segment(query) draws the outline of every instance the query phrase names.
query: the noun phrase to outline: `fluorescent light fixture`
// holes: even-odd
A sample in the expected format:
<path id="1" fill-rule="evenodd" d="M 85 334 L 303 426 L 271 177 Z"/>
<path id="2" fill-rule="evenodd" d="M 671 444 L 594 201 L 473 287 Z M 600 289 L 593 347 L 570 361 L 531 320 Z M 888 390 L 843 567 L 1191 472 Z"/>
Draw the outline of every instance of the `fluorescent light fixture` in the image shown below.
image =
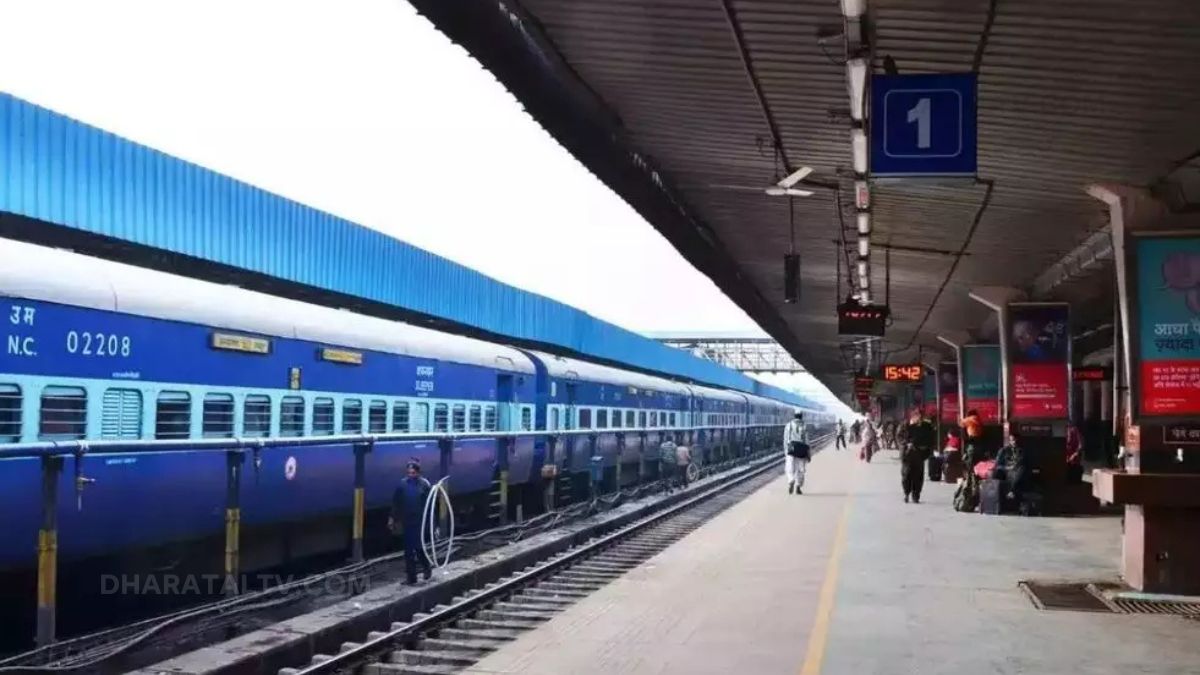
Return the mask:
<path id="1" fill-rule="evenodd" d="M 857 213 L 857 230 L 860 235 L 869 235 L 871 232 L 871 228 L 870 213 L 865 211 Z"/>
<path id="2" fill-rule="evenodd" d="M 864 98 L 867 64 L 865 58 L 857 57 L 846 60 L 848 94 L 850 98 L 850 113 L 853 120 L 860 123 L 863 119 L 864 109 Z"/>
<path id="3" fill-rule="evenodd" d="M 851 130 L 851 135 L 853 155 L 853 167 L 855 172 L 860 175 L 865 175 L 867 171 L 867 160 L 868 152 L 866 135 L 862 128 L 855 128 Z"/>
<path id="4" fill-rule="evenodd" d="M 853 19 L 860 17 L 865 13 L 866 7 L 866 0 L 841 0 L 843 15 L 847 18 Z"/>
<path id="5" fill-rule="evenodd" d="M 858 253 L 859 257 L 864 258 L 868 257 L 870 253 L 870 240 L 866 236 L 858 238 Z"/>
<path id="6" fill-rule="evenodd" d="M 861 304 L 865 306 L 871 304 L 871 298 L 869 290 L 865 289 L 859 293 L 859 300 Z"/>
<path id="7" fill-rule="evenodd" d="M 860 278 L 864 278 L 868 276 L 868 268 L 869 264 L 867 260 L 860 258 L 857 263 L 858 274 Z"/>

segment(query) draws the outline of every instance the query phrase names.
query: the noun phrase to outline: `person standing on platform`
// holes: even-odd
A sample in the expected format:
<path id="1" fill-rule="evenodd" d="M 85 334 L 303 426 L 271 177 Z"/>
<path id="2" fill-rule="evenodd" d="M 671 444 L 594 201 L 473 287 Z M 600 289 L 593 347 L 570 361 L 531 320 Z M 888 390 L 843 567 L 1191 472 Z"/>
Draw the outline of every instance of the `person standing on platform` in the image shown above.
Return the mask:
<path id="1" fill-rule="evenodd" d="M 901 476 L 905 502 L 919 503 L 924 481 L 925 462 L 932 454 L 936 440 L 936 432 L 931 422 L 918 409 L 912 412 L 906 428 L 907 440 L 901 451 Z"/>
<path id="2" fill-rule="evenodd" d="M 964 429 L 965 443 L 963 458 L 966 470 L 971 472 L 975 465 L 984 459 L 982 444 L 983 426 L 977 410 L 971 409 L 959 425 Z"/>
<path id="3" fill-rule="evenodd" d="M 837 422 L 835 448 L 839 450 L 847 447 L 846 440 L 846 428 L 843 420 L 839 419 Z"/>
<path id="4" fill-rule="evenodd" d="M 868 418 L 864 423 L 862 434 L 863 442 L 863 446 L 860 452 L 860 458 L 870 463 L 873 455 L 878 449 L 878 432 L 875 427 Z"/>
<path id="5" fill-rule="evenodd" d="M 395 491 L 393 496 L 391 513 L 388 522 L 388 527 L 394 534 L 398 523 L 402 529 L 407 584 L 412 585 L 417 582 L 417 568 L 421 568 L 425 580 L 429 580 L 431 576 L 430 564 L 422 549 L 420 533 L 425 506 L 431 490 L 431 485 L 421 474 L 420 464 L 415 461 L 410 461 L 406 469 L 407 475 Z"/>
<path id="6" fill-rule="evenodd" d="M 678 474 L 678 483 L 681 488 L 687 488 L 689 481 L 688 470 L 692 461 L 690 450 L 687 446 L 682 444 L 675 447 L 675 469 Z"/>
<path id="7" fill-rule="evenodd" d="M 805 479 L 807 465 L 810 459 L 811 451 L 808 442 L 807 426 L 804 421 L 802 411 L 796 411 L 794 418 L 785 426 L 783 441 L 785 453 L 785 474 L 788 479 L 789 494 L 802 494 L 802 489 Z"/>

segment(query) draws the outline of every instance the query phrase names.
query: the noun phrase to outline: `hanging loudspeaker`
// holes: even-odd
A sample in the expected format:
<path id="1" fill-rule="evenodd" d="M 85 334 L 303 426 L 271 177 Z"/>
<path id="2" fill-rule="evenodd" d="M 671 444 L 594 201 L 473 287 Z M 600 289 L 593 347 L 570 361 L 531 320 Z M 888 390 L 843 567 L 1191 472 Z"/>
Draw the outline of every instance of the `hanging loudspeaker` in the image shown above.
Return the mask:
<path id="1" fill-rule="evenodd" d="M 799 301 L 800 295 L 800 259 L 798 254 L 786 254 L 784 258 L 784 301 L 787 303 L 795 303 Z"/>

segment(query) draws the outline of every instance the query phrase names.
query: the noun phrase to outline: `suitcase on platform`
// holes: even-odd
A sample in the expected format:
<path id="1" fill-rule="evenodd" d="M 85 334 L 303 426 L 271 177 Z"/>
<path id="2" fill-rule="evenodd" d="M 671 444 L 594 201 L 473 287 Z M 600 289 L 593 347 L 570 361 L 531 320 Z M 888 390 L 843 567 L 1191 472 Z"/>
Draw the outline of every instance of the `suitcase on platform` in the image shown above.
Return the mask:
<path id="1" fill-rule="evenodd" d="M 1002 512 L 1003 484 L 1001 480 L 988 478 L 981 481 L 980 486 L 980 513 L 994 515 L 998 515 Z"/>
<path id="2" fill-rule="evenodd" d="M 932 455 L 927 461 L 927 467 L 928 477 L 930 481 L 940 481 L 942 477 L 944 459 L 937 455 Z"/>

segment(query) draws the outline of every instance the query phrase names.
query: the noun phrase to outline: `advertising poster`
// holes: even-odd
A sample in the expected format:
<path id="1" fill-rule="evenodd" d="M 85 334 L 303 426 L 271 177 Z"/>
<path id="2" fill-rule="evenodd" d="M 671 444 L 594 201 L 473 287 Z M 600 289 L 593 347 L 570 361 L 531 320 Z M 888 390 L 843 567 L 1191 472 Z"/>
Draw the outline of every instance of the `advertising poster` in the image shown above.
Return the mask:
<path id="1" fill-rule="evenodd" d="M 1068 415 L 1070 338 L 1069 333 L 1069 310 L 1067 304 L 1035 304 L 1015 303 L 1009 305 L 1009 345 L 1012 380 L 1012 399 L 1011 414 L 1013 419 L 1043 419 L 1064 418 Z"/>
<path id="2" fill-rule="evenodd" d="M 922 386 L 922 404 L 925 415 L 931 419 L 936 419 L 938 410 L 936 373 L 926 371 Z"/>
<path id="3" fill-rule="evenodd" d="M 958 363 L 944 362 L 939 365 L 938 374 L 938 388 L 940 408 L 940 421 L 956 424 L 959 419 L 958 398 Z"/>
<path id="4" fill-rule="evenodd" d="M 1200 415 L 1200 238 L 1161 237 L 1136 240 L 1137 325 L 1140 363 L 1139 376 L 1139 410 L 1142 415 L 1170 417 Z"/>
<path id="5" fill-rule="evenodd" d="M 983 424 L 998 424 L 1000 419 L 1001 355 L 999 345 L 967 345 L 962 347 L 963 386 L 965 398 L 965 409 L 977 411 Z"/>

